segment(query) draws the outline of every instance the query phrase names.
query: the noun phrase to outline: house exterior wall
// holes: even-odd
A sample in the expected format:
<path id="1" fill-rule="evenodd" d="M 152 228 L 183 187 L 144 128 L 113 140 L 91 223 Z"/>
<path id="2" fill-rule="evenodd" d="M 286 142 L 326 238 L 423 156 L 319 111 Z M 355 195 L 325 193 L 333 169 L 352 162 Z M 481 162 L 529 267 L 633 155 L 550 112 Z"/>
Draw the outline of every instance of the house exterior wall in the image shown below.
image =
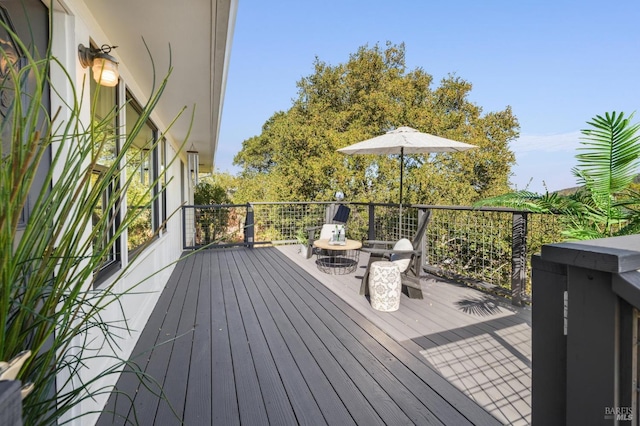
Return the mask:
<path id="1" fill-rule="evenodd" d="M 135 286 L 134 294 L 127 294 L 122 297 L 121 303 L 110 306 L 103 314 L 104 321 L 126 321 L 126 326 L 131 331 L 113 330 L 120 338 L 117 354 L 110 353 L 109 345 L 102 348 L 100 354 L 107 356 L 88 361 L 87 367 L 80 375 L 70 378 L 73 384 L 85 383 L 95 377 L 96 372 L 104 371 L 119 363 L 108 355 L 115 355 L 121 359 L 128 359 L 173 269 L 173 264 L 182 253 L 182 240 L 181 215 L 171 213 L 179 209 L 182 203 L 181 194 L 192 194 L 191 188 L 181 188 L 181 184 L 190 186 L 189 180 L 180 177 L 183 168 L 180 160 L 172 163 L 168 170 L 168 176 L 174 178 L 169 182 L 166 192 L 169 219 L 164 232 L 133 259 L 127 258 L 126 237 L 121 241 L 122 268 L 129 268 L 114 286 L 115 292 L 124 292 Z M 77 93 L 81 92 L 84 83 L 84 95 L 82 117 L 88 123 L 90 118 L 89 107 L 89 83 L 91 69 L 83 69 L 78 60 L 77 49 L 79 44 L 89 45 L 91 38 L 101 44 L 116 44 L 102 32 L 100 24 L 80 0 L 64 0 L 52 4 L 54 19 L 53 52 L 73 77 Z M 83 425 L 94 424 L 108 398 L 107 392 L 92 399 L 87 399 L 77 406 L 68 416 L 72 424 Z M 121 82 L 119 86 L 120 99 L 124 99 L 125 86 L 139 102 L 144 103 L 149 93 L 143 93 L 135 76 L 130 73 L 125 63 L 120 63 Z M 52 83 L 66 101 L 72 101 L 74 92 L 61 71 L 54 68 L 52 72 Z M 104 389 L 117 383 L 118 375 L 113 374 L 93 384 L 95 389 Z M 167 134 L 167 159 L 177 155 L 181 141 L 175 141 Z M 103 339 L 98 333 L 87 340 L 98 349 Z M 161 131 L 168 126 L 153 113 L 151 119 Z M 51 110 L 55 111 L 63 103 L 60 99 L 52 97 Z M 105 280 L 103 287 L 111 284 L 120 274 L 116 272 Z M 89 282 L 86 291 L 99 292 L 102 286 L 94 290 Z M 57 383 L 64 383 L 67 377 L 60 377 Z"/>

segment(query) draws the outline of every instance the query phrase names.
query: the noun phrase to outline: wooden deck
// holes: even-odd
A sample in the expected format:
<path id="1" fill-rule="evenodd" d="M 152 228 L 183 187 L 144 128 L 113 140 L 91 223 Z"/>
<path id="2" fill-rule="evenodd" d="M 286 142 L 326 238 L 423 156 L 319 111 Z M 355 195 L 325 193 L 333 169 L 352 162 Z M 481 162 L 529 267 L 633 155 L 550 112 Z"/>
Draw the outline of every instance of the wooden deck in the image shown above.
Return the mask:
<path id="1" fill-rule="evenodd" d="M 353 274 L 339 277 L 319 273 L 313 261 L 297 255 L 295 245 L 278 248 L 208 250 L 185 258 L 176 267 L 136 347 L 132 359 L 146 375 L 144 383 L 130 369 L 123 374 L 98 423 L 102 425 L 121 424 L 189 425 L 274 424 L 390 424 L 530 424 L 531 353 L 530 348 L 530 313 L 463 286 L 430 279 L 423 282 L 424 300 L 402 298 L 400 311 L 389 313 L 374 312 L 366 299 L 357 294 L 363 268 Z M 164 398 L 156 396 L 162 390 Z"/>

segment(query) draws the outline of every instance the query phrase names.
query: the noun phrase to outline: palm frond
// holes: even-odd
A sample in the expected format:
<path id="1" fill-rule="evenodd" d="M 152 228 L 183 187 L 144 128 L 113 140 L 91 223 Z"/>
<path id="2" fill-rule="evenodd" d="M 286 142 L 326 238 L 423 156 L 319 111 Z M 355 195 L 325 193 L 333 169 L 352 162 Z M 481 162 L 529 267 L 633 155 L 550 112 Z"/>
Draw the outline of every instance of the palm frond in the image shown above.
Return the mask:
<path id="1" fill-rule="evenodd" d="M 584 194 L 578 193 L 567 196 L 556 193 L 550 193 L 540 194 L 528 191 L 518 191 L 485 199 L 475 203 L 473 207 L 494 206 L 506 207 L 526 210 L 531 212 L 540 213 L 573 214 L 587 214 L 588 209 L 584 205 Z"/>
<path id="2" fill-rule="evenodd" d="M 540 213 L 545 213 L 549 212 L 540 201 L 545 196 L 532 192 L 523 190 L 484 199 L 474 203 L 473 207 L 497 206 L 502 207 L 506 207 L 525 210 Z"/>
<path id="3" fill-rule="evenodd" d="M 637 175 L 640 162 L 640 124 L 630 124 L 633 113 L 627 118 L 621 113 L 612 112 L 596 117 L 587 123 L 592 127 L 582 131 L 581 146 L 577 155 L 578 165 L 571 170 L 582 187 L 573 194 L 567 196 L 556 193 L 547 193 L 541 195 L 525 191 L 509 193 L 477 202 L 474 206 L 500 206 L 517 208 L 533 212 L 561 214 L 560 219 L 564 225 L 564 236 L 568 239 L 582 240 L 635 233 L 640 232 L 640 194 L 629 187 Z"/>
<path id="4" fill-rule="evenodd" d="M 569 227 L 561 233 L 568 241 L 577 240 L 588 240 L 600 238 L 602 237 L 601 233 L 597 229 L 589 228 L 585 228 L 582 226 L 577 226 L 573 227 Z"/>
<path id="5" fill-rule="evenodd" d="M 579 165 L 574 169 L 574 173 L 584 185 L 591 189 L 594 194 L 602 194 L 609 196 L 625 189 L 633 180 L 637 173 L 640 156 L 640 136 L 639 132 L 640 124 L 631 124 L 632 113 L 627 119 L 623 113 L 606 113 L 604 117 L 599 115 L 587 123 L 593 128 L 582 130 L 581 147 L 576 157 Z"/>
<path id="6" fill-rule="evenodd" d="M 640 212 L 633 212 L 629 217 L 627 222 L 612 234 L 615 236 L 627 235 L 640 234 Z"/>

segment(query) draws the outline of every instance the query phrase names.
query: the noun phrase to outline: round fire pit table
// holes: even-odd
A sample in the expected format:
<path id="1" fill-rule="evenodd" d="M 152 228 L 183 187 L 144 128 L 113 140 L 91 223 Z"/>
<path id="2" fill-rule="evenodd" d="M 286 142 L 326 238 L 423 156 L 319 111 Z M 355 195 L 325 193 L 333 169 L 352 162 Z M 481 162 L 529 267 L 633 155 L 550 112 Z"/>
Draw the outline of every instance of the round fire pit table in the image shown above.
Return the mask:
<path id="1" fill-rule="evenodd" d="M 327 239 L 320 239 L 313 242 L 316 254 L 316 264 L 319 270 L 328 274 L 340 275 L 352 273 L 356 270 L 359 260 L 359 249 L 363 246 L 360 241 L 346 239 L 347 240 L 338 244 L 332 243 Z"/>

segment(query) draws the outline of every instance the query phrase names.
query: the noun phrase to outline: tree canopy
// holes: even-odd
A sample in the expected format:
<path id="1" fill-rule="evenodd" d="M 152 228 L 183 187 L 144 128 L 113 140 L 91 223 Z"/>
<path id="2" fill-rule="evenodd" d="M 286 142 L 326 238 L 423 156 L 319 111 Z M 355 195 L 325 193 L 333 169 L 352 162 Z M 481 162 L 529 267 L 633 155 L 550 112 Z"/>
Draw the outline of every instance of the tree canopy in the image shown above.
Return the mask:
<path id="1" fill-rule="evenodd" d="M 330 65 L 315 57 L 314 73 L 297 82 L 298 93 L 289 110 L 274 113 L 263 126 L 261 134 L 245 140 L 233 163 L 242 167 L 241 177 L 243 182 L 236 196 L 243 201 L 324 201 L 332 199 L 335 191 L 341 190 L 349 201 L 397 202 L 399 190 L 399 156 L 358 155 L 347 156 L 335 150 L 384 133 L 397 127 L 408 126 L 424 132 L 477 145 L 478 149 L 465 152 L 424 155 L 405 155 L 404 203 L 463 204 L 507 191 L 510 172 L 515 159 L 507 144 L 518 136 L 519 124 L 508 105 L 503 111 L 482 114 L 482 108 L 468 99 L 473 85 L 454 75 L 443 78 L 438 87 L 432 88 L 433 78 L 420 67 L 408 72 L 405 65 L 405 46 L 387 43 L 385 48 L 362 46 L 344 64 Z"/>

